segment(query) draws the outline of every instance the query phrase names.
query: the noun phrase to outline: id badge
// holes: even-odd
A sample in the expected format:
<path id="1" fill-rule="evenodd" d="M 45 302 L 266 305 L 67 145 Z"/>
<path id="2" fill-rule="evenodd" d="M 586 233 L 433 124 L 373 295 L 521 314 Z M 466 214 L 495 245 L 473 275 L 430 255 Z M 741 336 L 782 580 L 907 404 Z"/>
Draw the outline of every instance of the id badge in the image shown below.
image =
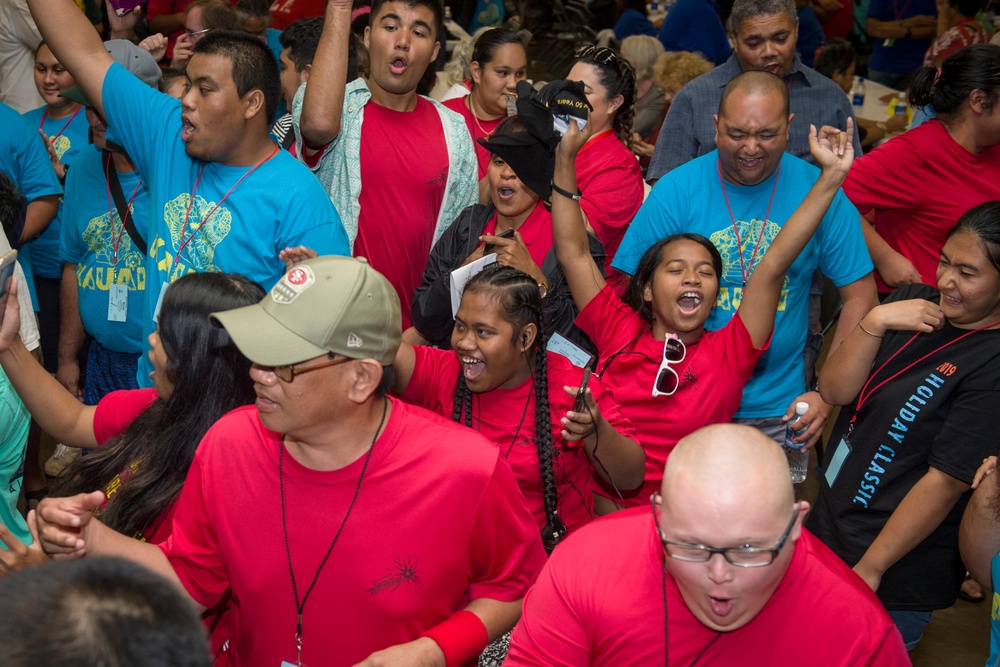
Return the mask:
<path id="1" fill-rule="evenodd" d="M 852 447 L 847 439 L 841 438 L 832 456 L 825 472 L 825 477 L 828 485 L 832 488 L 837 477 L 844 463 L 848 456 L 852 451 Z"/>
<path id="2" fill-rule="evenodd" d="M 113 283 L 109 287 L 108 296 L 109 294 L 108 313 L 107 320 L 113 322 L 125 322 L 127 318 L 128 300 L 128 291 L 126 285 Z"/>
<path id="3" fill-rule="evenodd" d="M 171 283 L 166 282 L 161 284 L 161 288 L 158 296 L 154 311 L 153 318 L 154 323 L 158 324 L 158 320 L 165 294 Z"/>

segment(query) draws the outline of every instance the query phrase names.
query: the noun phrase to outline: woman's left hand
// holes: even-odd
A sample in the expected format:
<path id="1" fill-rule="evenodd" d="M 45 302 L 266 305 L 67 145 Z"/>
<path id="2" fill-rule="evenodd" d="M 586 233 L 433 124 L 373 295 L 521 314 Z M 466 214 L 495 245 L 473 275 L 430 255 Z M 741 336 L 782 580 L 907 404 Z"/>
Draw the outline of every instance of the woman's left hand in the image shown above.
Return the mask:
<path id="1" fill-rule="evenodd" d="M 567 158 L 570 160 L 575 160 L 576 155 L 583 146 L 591 137 L 593 133 L 592 123 L 588 121 L 582 131 L 580 130 L 577 121 L 571 117 L 568 121 L 568 128 L 557 145 L 555 153 L 557 160 L 561 158 Z"/>
<path id="2" fill-rule="evenodd" d="M 589 387 L 585 391 L 585 409 L 579 412 L 569 410 L 561 420 L 563 427 L 560 435 L 568 442 L 577 442 L 590 436 L 594 433 L 602 417 L 599 407 Z M 564 392 L 575 398 L 579 390 L 578 386 L 564 386 Z"/>
<path id="3" fill-rule="evenodd" d="M 66 169 L 55 149 L 55 139 L 49 137 L 40 127 L 38 131 L 44 143 L 51 163 L 59 181 L 64 182 L 66 174 Z"/>
<path id="4" fill-rule="evenodd" d="M 494 246 L 493 252 L 497 255 L 497 263 L 502 266 L 509 266 L 529 275 L 537 282 L 547 284 L 544 274 L 532 258 L 519 232 L 515 230 L 513 238 L 504 238 L 492 235 L 484 235 L 480 237 L 480 243 L 489 244 Z"/>

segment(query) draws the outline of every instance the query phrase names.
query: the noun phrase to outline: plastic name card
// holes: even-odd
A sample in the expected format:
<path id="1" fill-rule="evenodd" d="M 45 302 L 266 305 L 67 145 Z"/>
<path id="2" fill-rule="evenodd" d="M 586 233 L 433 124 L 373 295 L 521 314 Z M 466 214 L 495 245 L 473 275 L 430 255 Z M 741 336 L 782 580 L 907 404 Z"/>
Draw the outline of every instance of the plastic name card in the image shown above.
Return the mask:
<path id="1" fill-rule="evenodd" d="M 852 451 L 850 443 L 842 437 L 827 467 L 825 474 L 828 485 L 832 488 L 835 481 L 847 457 Z"/>
<path id="2" fill-rule="evenodd" d="M 123 284 L 111 284 L 109 287 L 108 321 L 117 322 L 125 322 L 127 318 L 128 299 L 127 296 L 127 286 Z"/>
<path id="3" fill-rule="evenodd" d="M 157 300 L 154 311 L 153 318 L 154 323 L 158 323 L 159 314 L 162 307 L 163 302 L 165 294 L 170 285 L 170 282 L 164 282 L 161 287 Z"/>
<path id="4" fill-rule="evenodd" d="M 578 346 L 557 332 L 550 336 L 546 349 L 551 352 L 558 354 L 566 358 L 575 366 L 582 368 L 586 368 L 593 362 L 593 355 Z"/>

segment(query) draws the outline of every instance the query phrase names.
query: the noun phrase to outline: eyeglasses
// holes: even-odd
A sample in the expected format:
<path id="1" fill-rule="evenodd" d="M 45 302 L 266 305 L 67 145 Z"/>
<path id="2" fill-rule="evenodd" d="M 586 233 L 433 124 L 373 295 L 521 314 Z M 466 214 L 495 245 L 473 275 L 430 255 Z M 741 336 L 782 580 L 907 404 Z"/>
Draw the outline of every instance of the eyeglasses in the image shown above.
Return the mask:
<path id="1" fill-rule="evenodd" d="M 681 381 L 677 373 L 671 366 L 682 361 L 686 355 L 686 347 L 676 334 L 667 334 L 664 346 L 663 359 L 659 367 L 652 391 L 652 396 L 657 397 L 662 395 L 669 396 L 675 393 Z"/>
<path id="2" fill-rule="evenodd" d="M 196 31 L 184 30 L 189 38 L 194 39 L 198 38 L 213 30 L 213 28 L 208 28 Z"/>
<path id="3" fill-rule="evenodd" d="M 618 54 L 612 49 L 605 47 L 599 47 L 592 45 L 587 45 L 579 48 L 575 53 L 575 58 L 580 59 L 588 59 L 601 64 L 615 63 L 618 59 Z"/>
<path id="4" fill-rule="evenodd" d="M 786 528 L 774 548 L 763 548 L 747 546 L 719 548 L 699 544 L 668 541 L 662 531 L 658 508 L 661 498 L 659 492 L 652 495 L 652 505 L 655 525 L 661 542 L 667 555 L 675 559 L 686 562 L 708 562 L 715 553 L 721 554 L 729 564 L 737 567 L 748 568 L 770 566 L 781 551 L 789 536 L 799 513 L 800 503 L 795 503 L 792 515 Z"/>
<path id="5" fill-rule="evenodd" d="M 349 356 L 324 362 L 316 365 L 303 368 L 301 365 L 308 362 L 300 362 L 296 364 L 268 367 L 258 365 L 259 368 L 272 372 L 281 380 L 287 383 L 291 383 L 296 376 L 303 375 L 311 372 L 345 363 L 352 360 Z"/>

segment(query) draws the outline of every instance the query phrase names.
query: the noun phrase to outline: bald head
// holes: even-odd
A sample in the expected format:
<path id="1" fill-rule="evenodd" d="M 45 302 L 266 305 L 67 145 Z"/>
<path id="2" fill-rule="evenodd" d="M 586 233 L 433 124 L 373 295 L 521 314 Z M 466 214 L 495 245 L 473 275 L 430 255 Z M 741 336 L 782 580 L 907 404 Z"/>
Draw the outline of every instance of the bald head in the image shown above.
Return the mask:
<path id="1" fill-rule="evenodd" d="M 712 498 L 716 501 L 743 507 L 760 502 L 760 508 L 779 508 L 782 514 L 791 507 L 794 497 L 786 458 L 778 445 L 758 430 L 748 426 L 732 424 L 716 424 L 698 430 L 682 439 L 668 458 L 664 474 L 662 489 L 664 504 L 675 502 L 689 502 L 698 498 Z"/>
<path id="2" fill-rule="evenodd" d="M 790 112 L 790 100 L 787 84 L 778 76 L 766 71 L 753 70 L 744 72 L 733 78 L 724 88 L 720 102 L 718 113 L 720 117 L 725 116 L 725 110 L 727 101 L 732 94 L 738 91 L 742 94 L 740 99 L 746 101 L 750 98 L 775 96 L 781 100 L 784 115 L 788 116 Z"/>

